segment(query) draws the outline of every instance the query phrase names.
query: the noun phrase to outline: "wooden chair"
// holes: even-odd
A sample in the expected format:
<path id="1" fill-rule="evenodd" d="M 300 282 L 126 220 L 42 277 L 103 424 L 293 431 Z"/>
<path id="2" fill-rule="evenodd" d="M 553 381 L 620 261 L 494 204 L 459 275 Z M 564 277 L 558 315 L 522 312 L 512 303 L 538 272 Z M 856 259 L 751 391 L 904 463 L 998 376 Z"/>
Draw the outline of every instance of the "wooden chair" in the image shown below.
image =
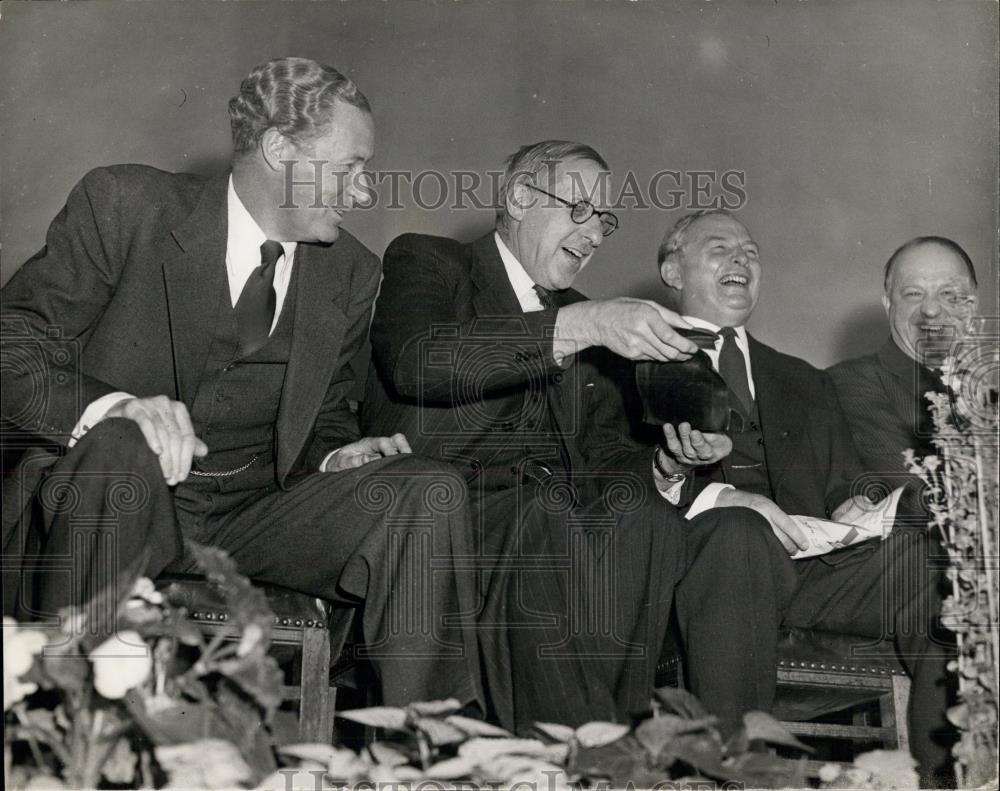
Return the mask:
<path id="1" fill-rule="evenodd" d="M 340 655 L 351 631 L 355 612 L 355 607 L 332 603 L 275 585 L 255 583 L 266 595 L 274 616 L 272 647 L 290 646 L 295 655 L 299 669 L 299 683 L 283 686 L 283 699 L 298 702 L 298 736 L 302 742 L 331 743 L 338 686 L 331 679 L 331 666 Z M 173 605 L 186 607 L 191 618 L 207 635 L 226 630 L 230 616 L 220 595 L 212 584 L 201 576 L 163 574 L 157 580 L 157 586 Z"/>
<path id="2" fill-rule="evenodd" d="M 885 749 L 909 749 L 906 716 L 911 681 L 896 658 L 891 642 L 872 643 L 871 639 L 806 629 L 782 630 L 779 638 L 776 701 L 773 713 L 794 735 L 848 740 L 853 743 L 878 743 Z M 656 686 L 684 686 L 682 656 L 675 650 L 667 650 L 658 666 Z M 817 721 L 833 713 L 851 710 L 850 724 Z M 877 702 L 878 724 L 871 723 L 873 703 Z"/>

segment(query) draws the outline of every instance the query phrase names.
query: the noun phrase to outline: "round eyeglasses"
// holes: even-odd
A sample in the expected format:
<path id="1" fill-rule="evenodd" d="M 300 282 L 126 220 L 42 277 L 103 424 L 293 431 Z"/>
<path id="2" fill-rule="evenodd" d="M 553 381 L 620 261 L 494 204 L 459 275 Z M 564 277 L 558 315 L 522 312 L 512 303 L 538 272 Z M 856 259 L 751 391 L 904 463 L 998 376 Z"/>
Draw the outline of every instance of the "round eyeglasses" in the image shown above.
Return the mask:
<path id="1" fill-rule="evenodd" d="M 602 236 L 608 237 L 617 229 L 619 222 L 616 215 L 607 211 L 598 211 L 591 202 L 584 200 L 571 202 L 531 184 L 526 184 L 531 188 L 557 201 L 571 210 L 571 218 L 575 224 L 583 224 L 596 214 L 601 224 Z"/>

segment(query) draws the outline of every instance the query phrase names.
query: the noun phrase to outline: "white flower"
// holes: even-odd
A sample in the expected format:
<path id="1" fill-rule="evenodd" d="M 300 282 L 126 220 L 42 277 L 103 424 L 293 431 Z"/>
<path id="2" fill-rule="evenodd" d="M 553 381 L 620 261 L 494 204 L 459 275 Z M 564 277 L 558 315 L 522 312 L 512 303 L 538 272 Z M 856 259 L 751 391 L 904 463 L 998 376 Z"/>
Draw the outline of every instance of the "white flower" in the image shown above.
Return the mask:
<path id="1" fill-rule="evenodd" d="M 93 650 L 90 655 L 94 668 L 94 687 L 104 697 L 110 699 L 121 699 L 128 690 L 142 683 L 148 676 L 152 667 L 152 658 L 150 648 L 134 630 L 123 630 L 110 638 Z"/>
<path id="2" fill-rule="evenodd" d="M 237 648 L 237 656 L 243 657 L 251 653 L 261 642 L 264 636 L 261 626 L 252 622 L 245 627 Z"/>
<path id="3" fill-rule="evenodd" d="M 37 689 L 37 684 L 20 681 L 20 676 L 28 672 L 33 665 L 35 657 L 48 642 L 45 634 L 36 630 L 19 629 L 16 621 L 4 616 L 3 623 L 3 664 L 4 686 L 4 711 Z"/>
<path id="4" fill-rule="evenodd" d="M 835 781 L 840 777 L 841 769 L 839 765 L 834 763 L 827 763 L 820 767 L 818 775 L 821 782 L 826 783 L 831 783 Z"/>
<path id="5" fill-rule="evenodd" d="M 148 578 L 144 577 L 140 577 L 136 581 L 130 594 L 130 598 L 126 605 L 130 607 L 141 606 L 145 604 L 160 605 L 163 603 L 163 595 L 155 589 L 154 583 Z"/>

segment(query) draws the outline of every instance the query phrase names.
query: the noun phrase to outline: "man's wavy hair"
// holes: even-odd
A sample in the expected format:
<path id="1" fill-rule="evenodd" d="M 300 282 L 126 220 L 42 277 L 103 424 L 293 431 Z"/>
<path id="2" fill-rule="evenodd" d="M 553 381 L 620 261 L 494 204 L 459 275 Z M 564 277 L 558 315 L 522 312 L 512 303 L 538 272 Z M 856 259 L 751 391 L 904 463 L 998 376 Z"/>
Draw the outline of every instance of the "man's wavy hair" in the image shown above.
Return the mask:
<path id="1" fill-rule="evenodd" d="M 235 154 L 240 155 L 252 150 L 267 129 L 272 127 L 299 145 L 316 137 L 330 123 L 335 102 L 341 101 L 371 113 L 370 104 L 353 82 L 334 68 L 305 58 L 288 57 L 273 60 L 255 67 L 241 83 L 239 93 L 230 100 L 228 106 Z"/>
<path id="2" fill-rule="evenodd" d="M 717 208 L 694 211 L 683 216 L 667 231 L 658 249 L 657 258 L 658 269 L 668 257 L 682 252 L 685 242 L 685 234 L 691 224 L 703 217 L 718 215 L 736 219 L 732 213 L 724 209 Z"/>
<path id="3" fill-rule="evenodd" d="M 610 167 L 601 155 L 589 145 L 563 140 L 547 140 L 521 147 L 506 159 L 503 178 L 499 186 L 496 205 L 497 229 L 504 230 L 507 226 L 507 216 L 506 205 L 508 192 L 519 181 L 526 180 L 551 192 L 552 171 L 557 164 L 575 160 L 582 160 L 594 163 L 602 170 L 609 171 Z M 549 182 L 537 178 L 546 170 L 549 174 Z"/>

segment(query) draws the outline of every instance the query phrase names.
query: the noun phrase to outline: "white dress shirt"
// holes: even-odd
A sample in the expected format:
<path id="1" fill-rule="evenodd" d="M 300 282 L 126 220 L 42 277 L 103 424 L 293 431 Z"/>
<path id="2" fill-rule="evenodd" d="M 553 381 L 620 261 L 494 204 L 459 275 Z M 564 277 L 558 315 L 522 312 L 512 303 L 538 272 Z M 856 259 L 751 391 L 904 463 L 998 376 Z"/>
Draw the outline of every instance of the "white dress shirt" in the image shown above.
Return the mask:
<path id="1" fill-rule="evenodd" d="M 230 175 L 227 194 L 227 231 L 226 266 L 231 303 L 234 308 L 251 273 L 262 263 L 260 247 L 266 240 L 266 236 L 238 196 Z M 102 396 L 89 404 L 72 431 L 69 443 L 70 448 L 92 427 L 102 420 L 117 403 L 134 396 L 128 393 L 119 391 Z M 296 242 L 281 242 L 284 253 L 276 263 L 274 285 L 276 296 L 275 312 L 271 328 L 272 333 L 277 324 L 289 285 L 296 246 Z"/>
<path id="2" fill-rule="evenodd" d="M 534 281 L 496 232 L 494 238 L 507 274 L 508 279 L 521 307 L 523 312 L 536 312 L 544 309 L 536 290 Z M 683 480 L 672 485 L 666 490 L 657 489 L 663 497 L 676 506 L 679 501 L 681 492 L 684 484 Z M 655 461 L 651 466 L 655 480 L 656 474 Z"/>
<path id="3" fill-rule="evenodd" d="M 721 491 L 736 488 L 730 484 L 712 482 L 708 484 L 696 498 L 690 507 L 686 515 L 686 519 L 692 519 L 701 513 L 714 507 Z M 742 354 L 746 367 L 749 389 L 752 397 L 756 397 L 745 327 L 734 327 L 736 343 Z M 719 326 L 696 317 L 688 316 L 682 316 L 688 323 L 695 327 L 710 330 L 717 333 L 721 330 Z M 720 336 L 716 342 L 714 348 L 703 350 L 711 360 L 714 369 L 718 372 L 719 360 L 723 340 Z"/>
<path id="4" fill-rule="evenodd" d="M 544 309 L 536 290 L 534 281 L 503 241 L 498 233 L 494 233 L 494 238 L 507 274 L 510 283 L 518 300 L 523 312 L 536 312 Z"/>

